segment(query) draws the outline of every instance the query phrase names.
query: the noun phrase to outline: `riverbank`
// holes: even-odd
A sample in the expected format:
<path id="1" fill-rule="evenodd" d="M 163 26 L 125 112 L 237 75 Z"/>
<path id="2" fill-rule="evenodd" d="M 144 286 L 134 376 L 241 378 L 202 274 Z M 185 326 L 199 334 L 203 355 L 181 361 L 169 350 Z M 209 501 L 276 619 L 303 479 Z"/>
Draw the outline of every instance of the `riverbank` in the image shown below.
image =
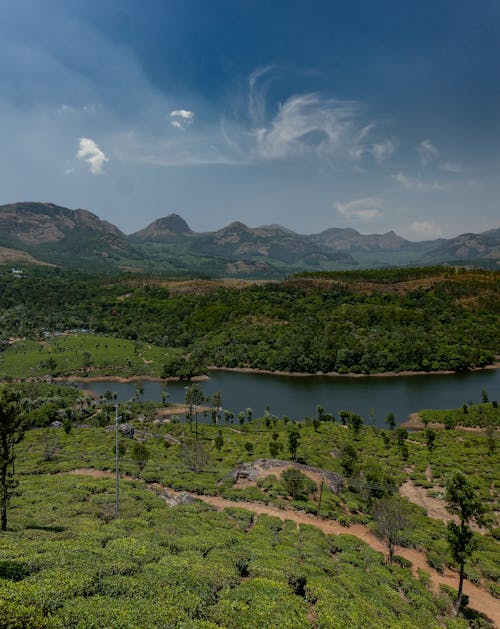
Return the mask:
<path id="1" fill-rule="evenodd" d="M 314 377 L 323 376 L 323 377 L 348 378 L 396 377 L 416 376 L 429 375 L 454 375 L 460 373 L 465 373 L 490 370 L 500 369 L 500 362 L 495 362 L 490 365 L 475 368 L 461 372 L 450 370 L 420 371 L 413 371 L 409 370 L 397 372 L 392 371 L 384 372 L 378 372 L 371 374 L 360 374 L 351 372 L 344 374 L 337 372 L 326 372 L 318 371 L 314 373 L 295 372 L 276 370 L 275 371 L 248 367 L 223 367 L 211 366 L 207 367 L 207 371 L 222 371 L 251 374 L 259 374 L 296 377 Z"/>

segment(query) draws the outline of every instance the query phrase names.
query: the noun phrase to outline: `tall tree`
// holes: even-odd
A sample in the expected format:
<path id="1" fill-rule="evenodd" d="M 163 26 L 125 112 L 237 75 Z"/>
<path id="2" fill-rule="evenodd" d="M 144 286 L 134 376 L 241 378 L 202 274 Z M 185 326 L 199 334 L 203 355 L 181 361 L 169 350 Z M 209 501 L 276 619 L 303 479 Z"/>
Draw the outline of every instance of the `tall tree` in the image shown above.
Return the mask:
<path id="1" fill-rule="evenodd" d="M 373 516 L 379 534 L 385 542 L 388 548 L 389 556 L 389 563 L 393 563 L 395 545 L 401 542 L 404 531 L 408 528 L 410 520 L 409 504 L 398 496 L 392 495 L 380 499 L 376 502 L 373 511 Z"/>
<path id="2" fill-rule="evenodd" d="M 0 527 L 4 532 L 7 528 L 7 512 L 10 499 L 14 494 L 19 482 L 15 479 L 14 466 L 16 456 L 15 447 L 23 438 L 27 425 L 19 411 L 18 403 L 19 399 L 18 392 L 4 386 L 0 388 Z"/>
<path id="3" fill-rule="evenodd" d="M 194 410 L 195 417 L 196 433 L 196 439 L 198 436 L 198 406 L 203 402 L 204 398 L 203 392 L 199 384 L 195 383 L 187 388 L 185 395 L 185 402 L 189 407 L 189 415 L 190 419 Z"/>
<path id="4" fill-rule="evenodd" d="M 470 526 L 471 521 L 481 522 L 481 517 L 484 510 L 480 499 L 466 475 L 459 471 L 455 471 L 449 478 L 446 485 L 445 499 L 447 510 L 453 515 L 458 517 L 459 523 L 452 521 L 448 523 L 447 539 L 452 557 L 459 565 L 459 585 L 456 606 L 456 611 L 460 610 L 463 588 L 465 563 L 475 549 L 476 545 L 474 534 Z"/>
<path id="5" fill-rule="evenodd" d="M 294 424 L 288 432 L 288 447 L 290 454 L 292 460 L 295 461 L 297 457 L 297 450 L 300 444 L 300 434 L 298 429 Z"/>

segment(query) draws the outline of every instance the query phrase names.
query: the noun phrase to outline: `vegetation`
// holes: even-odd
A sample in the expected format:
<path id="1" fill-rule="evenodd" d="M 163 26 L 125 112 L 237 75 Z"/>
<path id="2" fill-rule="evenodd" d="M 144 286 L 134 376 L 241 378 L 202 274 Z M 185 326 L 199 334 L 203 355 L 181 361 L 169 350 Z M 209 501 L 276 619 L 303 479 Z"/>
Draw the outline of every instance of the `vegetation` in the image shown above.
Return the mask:
<path id="1" fill-rule="evenodd" d="M 480 518 L 483 513 L 483 507 L 479 497 L 465 475 L 457 470 L 448 480 L 446 486 L 445 500 L 449 512 L 458 517 L 459 523 L 452 521 L 447 524 L 447 540 L 454 560 L 459 564 L 460 572 L 457 600 L 457 610 L 461 607 L 465 562 L 472 554 L 476 546 L 474 534 L 470 526 L 471 521 L 475 520 L 480 523 Z"/>
<path id="2" fill-rule="evenodd" d="M 492 403 L 470 404 L 471 405 L 464 404 L 460 409 L 434 410 L 423 410 L 418 413 L 425 424 L 432 422 L 443 424 L 446 428 L 450 429 L 458 426 L 473 427 L 500 426 L 500 412 L 498 408 L 498 404 L 495 399 Z"/>
<path id="3" fill-rule="evenodd" d="M 221 513 L 199 503 L 171 508 L 137 481 L 122 481 L 122 518 L 115 520 L 109 516 L 113 498 L 113 480 L 64 475 L 56 476 L 27 476 L 22 483 L 23 498 L 17 501 L 11 529 L 3 534 L 0 555 L 0 615 L 4 626 L 53 629 L 90 628 L 142 629 L 158 627 L 240 628 L 269 627 L 366 627 L 367 618 L 373 628 L 406 627 L 467 629 L 466 621 L 450 619 L 446 599 L 434 598 L 423 582 L 413 579 L 408 568 L 385 566 L 381 555 L 350 535 L 325 536 L 318 529 L 266 516 L 255 517 L 243 509 L 229 509 Z"/>
<path id="4" fill-rule="evenodd" d="M 278 283 L 247 284 L 237 288 L 226 287 L 220 282 L 175 282 L 152 278 L 108 277 L 89 276 L 58 270 L 28 270 L 23 278 L 7 273 L 0 275 L 0 338 L 23 336 L 34 340 L 44 339 L 43 333 L 85 329 L 101 335 L 112 336 L 153 345 L 151 358 L 123 349 L 119 351 L 134 364 L 123 363 L 126 372 L 153 373 L 171 375 L 170 365 L 181 370 L 185 363 L 175 365 L 181 355 L 201 369 L 204 364 L 231 367 L 239 366 L 298 372 L 370 373 L 411 370 L 428 371 L 447 369 L 460 371 L 489 364 L 499 352 L 499 272 L 462 272 L 433 268 L 392 271 L 371 271 L 366 277 L 348 273 L 336 278 L 297 278 Z M 79 370 L 98 368 L 101 361 L 93 347 L 71 347 L 82 352 L 73 358 L 73 367 Z M 21 373 L 6 350 L 0 373 Z M 57 364 L 58 357 L 51 354 L 35 359 L 26 367 L 38 370 L 42 361 L 56 361 L 55 370 L 66 368 Z M 115 374 L 116 363 L 105 365 Z M 39 348 L 26 345 L 26 354 Z M 169 349 L 162 358 L 158 355 L 163 347 Z"/>

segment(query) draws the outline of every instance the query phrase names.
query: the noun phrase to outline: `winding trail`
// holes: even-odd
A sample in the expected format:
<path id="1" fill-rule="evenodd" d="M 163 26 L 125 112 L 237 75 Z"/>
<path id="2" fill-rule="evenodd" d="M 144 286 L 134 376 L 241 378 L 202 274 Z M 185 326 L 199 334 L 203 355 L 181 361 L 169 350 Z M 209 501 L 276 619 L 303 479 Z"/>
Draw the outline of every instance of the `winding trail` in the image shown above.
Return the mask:
<path id="1" fill-rule="evenodd" d="M 306 524 L 316 527 L 326 534 L 338 535 L 343 534 L 350 534 L 360 539 L 376 551 L 386 554 L 386 547 L 366 526 L 357 524 L 346 527 L 342 526 L 336 521 L 320 519 L 312 515 L 291 509 L 283 509 L 258 502 L 232 500 L 216 496 L 201 495 L 191 492 L 183 492 L 220 510 L 230 507 L 235 507 L 248 510 L 258 514 L 263 514 L 276 517 L 283 521 L 289 520 L 299 524 Z M 419 568 L 429 573 L 433 593 L 438 593 L 440 584 L 448 585 L 456 589 L 458 585 L 458 574 L 449 569 L 445 569 L 442 575 L 427 564 L 425 554 L 414 549 L 397 546 L 394 552 L 412 562 L 412 572 L 416 576 Z M 484 614 L 494 622 L 496 627 L 500 627 L 500 601 L 496 599 L 485 590 L 465 580 L 463 590 L 469 598 L 469 606 L 474 609 Z M 83 468 L 64 473 L 97 477 L 114 477 L 114 472 Z M 161 487 L 175 494 L 175 490 L 155 484 L 156 487 Z M 140 480 L 136 478 L 122 476 L 123 480 Z"/>

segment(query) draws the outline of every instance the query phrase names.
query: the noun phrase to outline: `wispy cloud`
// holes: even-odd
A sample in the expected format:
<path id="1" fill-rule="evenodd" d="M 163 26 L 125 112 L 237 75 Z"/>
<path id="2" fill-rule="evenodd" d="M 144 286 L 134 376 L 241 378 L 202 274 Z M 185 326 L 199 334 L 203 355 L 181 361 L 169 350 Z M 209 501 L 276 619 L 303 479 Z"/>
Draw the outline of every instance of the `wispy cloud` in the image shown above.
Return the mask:
<path id="1" fill-rule="evenodd" d="M 395 180 L 404 188 L 408 190 L 417 191 L 427 192 L 435 190 L 439 190 L 444 187 L 437 181 L 430 182 L 424 181 L 419 177 L 414 177 L 408 176 L 401 172 L 390 175 Z"/>
<path id="2" fill-rule="evenodd" d="M 426 166 L 438 159 L 440 153 L 437 147 L 432 143 L 430 139 L 426 139 L 421 141 L 417 147 L 417 151 L 420 157 L 420 161 L 423 166 Z"/>
<path id="3" fill-rule="evenodd" d="M 396 146 L 393 140 L 388 139 L 382 142 L 373 144 L 370 148 L 369 151 L 373 156 L 378 163 L 384 162 L 391 157 L 396 150 Z"/>
<path id="4" fill-rule="evenodd" d="M 439 164 L 438 167 L 441 170 L 445 172 L 454 173 L 459 173 L 463 172 L 464 168 L 462 163 L 458 161 L 455 162 L 451 161 L 446 161 L 446 162 Z"/>
<path id="5" fill-rule="evenodd" d="M 358 219 L 364 221 L 372 220 L 382 215 L 382 203 L 381 199 L 372 197 L 367 197 L 345 202 L 335 202 L 334 205 L 335 209 L 344 217 L 348 219 Z"/>
<path id="6" fill-rule="evenodd" d="M 311 93 L 289 97 L 281 106 L 278 112 L 268 125 L 252 130 L 256 143 L 256 152 L 259 157 L 270 160 L 314 155 L 326 158 L 340 159 L 349 161 L 361 159 L 364 154 L 371 152 L 371 145 L 365 144 L 358 138 L 364 138 L 363 132 L 367 127 L 360 123 L 361 107 L 356 101 L 345 101 L 322 98 L 319 94 Z"/>
<path id="7" fill-rule="evenodd" d="M 76 156 L 79 160 L 84 161 L 89 164 L 91 174 L 101 174 L 103 171 L 104 163 L 109 161 L 108 157 L 105 154 L 99 147 L 94 140 L 87 138 L 79 138 L 79 149 L 76 154 Z"/>
<path id="8" fill-rule="evenodd" d="M 189 125 L 193 123 L 194 119 L 194 112 L 189 110 L 183 109 L 176 110 L 172 110 L 169 115 L 173 119 L 170 123 L 173 127 L 178 129 L 183 130 Z"/>

